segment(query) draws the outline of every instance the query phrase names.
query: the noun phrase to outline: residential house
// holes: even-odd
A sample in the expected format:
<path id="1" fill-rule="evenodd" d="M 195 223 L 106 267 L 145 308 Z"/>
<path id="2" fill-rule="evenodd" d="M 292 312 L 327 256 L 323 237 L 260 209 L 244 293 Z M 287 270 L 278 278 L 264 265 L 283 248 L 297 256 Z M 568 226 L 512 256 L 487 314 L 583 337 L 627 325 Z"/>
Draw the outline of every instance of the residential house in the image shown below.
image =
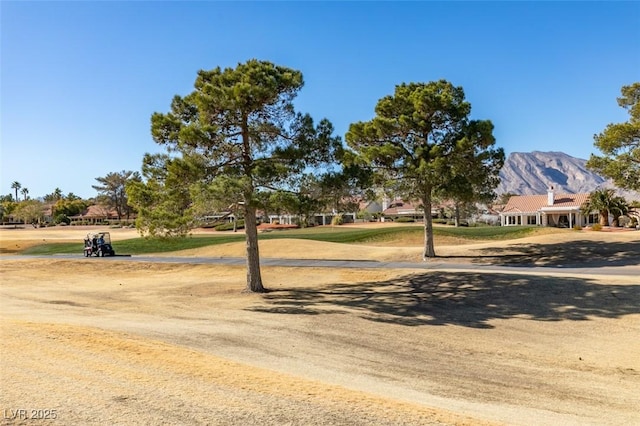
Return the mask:
<path id="1" fill-rule="evenodd" d="M 584 215 L 581 211 L 581 206 L 589 199 L 590 193 L 568 194 L 556 194 L 552 186 L 546 195 L 532 195 L 512 196 L 500 213 L 500 222 L 502 226 L 530 225 L 571 228 L 575 226 L 585 226 L 598 223 L 598 212 L 594 212 Z"/>
<path id="2" fill-rule="evenodd" d="M 408 201 L 400 200 L 395 200 L 387 204 L 386 202 L 382 205 L 386 207 L 383 211 L 383 219 L 388 219 L 395 220 L 403 218 L 413 219 L 417 221 L 422 221 L 424 218 L 424 208 L 419 204 Z M 432 217 L 438 217 L 439 211 L 439 206 L 433 205 L 431 211 Z"/>
<path id="3" fill-rule="evenodd" d="M 102 224 L 109 221 L 119 221 L 117 212 L 113 209 L 98 205 L 92 205 L 79 214 L 69 217 L 71 225 L 93 225 Z M 134 219 L 130 218 L 131 222 Z M 124 218 L 120 220 L 125 220 Z"/>

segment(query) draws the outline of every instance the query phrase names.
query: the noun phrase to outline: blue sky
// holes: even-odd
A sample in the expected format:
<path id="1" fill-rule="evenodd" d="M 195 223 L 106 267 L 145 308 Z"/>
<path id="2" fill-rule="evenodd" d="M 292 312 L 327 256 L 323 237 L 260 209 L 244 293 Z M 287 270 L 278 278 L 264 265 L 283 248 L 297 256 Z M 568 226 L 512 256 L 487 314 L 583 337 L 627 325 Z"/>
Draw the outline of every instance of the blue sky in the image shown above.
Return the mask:
<path id="1" fill-rule="evenodd" d="M 143 153 L 162 151 L 150 137 L 150 117 L 153 112 L 167 112 L 173 95 L 190 93 L 198 70 L 234 66 L 253 57 L 301 70 L 306 83 L 296 101 L 297 108 L 317 119 L 329 118 L 342 138 L 352 122 L 372 119 L 376 100 L 393 92 L 396 84 L 446 79 L 463 88 L 472 108 L 472 118 L 493 120 L 497 144 L 507 152 L 560 151 L 586 160 L 595 150 L 592 137 L 609 123 L 627 121 L 629 115 L 615 103 L 621 87 L 640 80 L 640 2 L 132 2 L 0 2 L 1 52 L 1 147 L 0 194 L 12 193 L 11 183 L 18 180 L 33 198 L 46 195 L 57 187 L 84 197 L 95 197 L 95 178 L 120 170 L 140 170 Z"/>

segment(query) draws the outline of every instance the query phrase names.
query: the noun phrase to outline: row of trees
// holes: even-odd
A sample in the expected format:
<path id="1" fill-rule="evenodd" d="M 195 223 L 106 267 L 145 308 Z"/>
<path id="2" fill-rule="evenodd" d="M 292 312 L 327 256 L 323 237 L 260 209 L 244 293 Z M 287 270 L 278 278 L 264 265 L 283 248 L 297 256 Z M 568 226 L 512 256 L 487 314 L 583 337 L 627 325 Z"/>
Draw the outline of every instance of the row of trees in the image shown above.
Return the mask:
<path id="1" fill-rule="evenodd" d="M 309 191 L 329 188 L 336 201 L 343 198 L 337 188 L 344 188 L 345 193 L 376 187 L 421 203 L 424 209 L 425 237 L 424 257 L 434 257 L 431 205 L 434 197 L 440 195 L 463 202 L 492 197 L 504 159 L 503 149 L 494 148 L 493 125 L 489 120 L 470 120 L 471 105 L 465 99 L 463 89 L 443 80 L 427 83 L 398 84 L 393 95 L 382 98 L 375 107 L 376 116 L 371 121 L 352 123 L 346 136 L 346 147 L 327 119 L 316 122 L 308 115 L 295 111 L 293 100 L 304 85 L 300 71 L 257 60 L 252 60 L 233 68 L 198 71 L 193 92 L 185 96 L 174 96 L 169 113 L 153 113 L 151 131 L 154 141 L 167 148 L 167 153 L 144 155 L 141 180 L 126 185 L 129 201 L 138 211 L 137 225 L 142 232 L 154 235 L 184 235 L 192 225 L 194 211 L 211 209 L 211 203 L 237 206 L 245 220 L 247 255 L 247 291 L 264 292 L 259 263 L 256 212 L 266 194 L 292 195 L 292 199 L 318 200 L 318 195 Z"/>
<path id="2" fill-rule="evenodd" d="M 27 190 L 17 181 L 12 184 L 12 188 L 17 192 L 21 187 L 24 196 L 22 200 L 10 194 L 0 197 L 0 215 L 3 221 L 9 216 L 26 223 L 41 222 L 44 218 L 45 207 L 50 207 L 53 223 L 69 223 L 69 217 L 80 214 L 92 204 L 97 204 L 103 207 L 106 211 L 111 210 L 115 211 L 119 219 L 131 217 L 134 211 L 129 204 L 125 189 L 128 182 L 139 181 L 140 177 L 139 173 L 130 171 L 108 173 L 105 177 L 96 178 L 97 184 L 92 186 L 98 193 L 97 197 L 87 200 L 81 198 L 72 193 L 65 195 L 60 188 L 55 188 L 53 192 L 39 199 L 29 199 Z"/>
<path id="3" fill-rule="evenodd" d="M 333 133 L 333 126 L 325 118 L 316 124 L 309 115 L 295 111 L 293 100 L 304 85 L 300 71 L 257 60 L 251 60 L 236 67 L 198 72 L 193 92 L 183 97 L 175 95 L 168 113 L 153 113 L 151 131 L 154 141 L 168 149 L 164 154 L 146 154 L 143 160 L 142 179 L 127 185 L 128 198 L 139 214 L 137 225 L 142 232 L 154 235 L 184 235 L 193 225 L 193 217 L 199 212 L 218 210 L 227 205 L 236 207 L 245 219 L 247 254 L 247 291 L 264 291 L 260 274 L 256 216 L 256 209 L 265 206 L 265 199 L 286 194 L 303 204 L 320 200 L 321 188 L 331 188 L 327 193 L 339 194 L 336 200 L 354 191 L 377 187 L 409 200 L 417 200 L 423 206 L 425 227 L 424 258 L 434 257 L 431 207 L 434 197 L 445 197 L 463 203 L 492 200 L 504 158 L 503 149 L 494 147 L 493 126 L 490 120 L 470 120 L 471 104 L 466 101 L 463 89 L 443 80 L 434 82 L 397 85 L 393 94 L 378 100 L 373 120 L 351 124 L 346 135 L 346 146 Z M 590 167 L 613 179 L 623 188 L 638 189 L 638 139 L 640 84 L 624 87 L 619 104 L 631 112 L 631 121 L 620 125 L 610 125 L 595 141 L 606 156 L 590 158 Z"/>
<path id="4" fill-rule="evenodd" d="M 20 192 L 23 196 L 23 200 L 27 200 L 29 192 L 28 188 L 24 187 L 23 188 L 21 183 L 17 181 L 13 181 L 15 182 L 12 182 L 11 187 L 15 192 L 15 202 L 20 201 L 18 195 L 19 190 Z"/>
<path id="5" fill-rule="evenodd" d="M 72 193 L 64 195 L 60 189 L 56 188 L 52 193 L 46 195 L 40 199 L 33 199 L 26 197 L 21 200 L 13 198 L 13 194 L 8 194 L 0 197 L 0 218 L 4 223 L 9 217 L 24 223 L 39 223 L 45 219 L 45 211 L 47 206 L 51 207 L 54 223 L 63 223 L 68 216 L 77 215 L 88 207 L 92 202 L 92 200 L 84 200 Z"/>
<path id="6" fill-rule="evenodd" d="M 326 118 L 315 123 L 311 116 L 295 111 L 293 101 L 304 84 L 301 72 L 265 61 L 251 60 L 234 68 L 198 71 L 193 92 L 185 96 L 174 96 L 169 113 L 154 113 L 150 119 L 153 140 L 167 149 L 165 153 L 143 155 L 142 174 L 122 171 L 99 179 L 94 187 L 119 216 L 129 215 L 134 208 L 138 214 L 136 225 L 143 234 L 162 236 L 185 235 L 195 224 L 193 218 L 200 214 L 233 206 L 245 220 L 247 255 L 247 291 L 265 291 L 260 273 L 256 213 L 258 208 L 266 209 L 274 199 L 292 211 L 308 211 L 313 203 L 333 201 L 336 206 L 350 195 L 375 187 L 421 204 L 424 211 L 424 258 L 434 257 L 431 205 L 436 196 L 452 199 L 461 204 L 492 199 L 504 158 L 503 149 L 496 148 L 491 120 L 470 120 L 471 107 L 462 89 L 445 80 L 426 83 L 404 83 L 396 86 L 394 93 L 377 101 L 373 120 L 350 124 L 344 145 Z M 600 135 L 596 135 L 596 144 L 606 156 L 591 158 L 588 165 L 625 188 L 638 189 L 638 140 L 640 83 L 624 88 L 619 104 L 630 111 L 630 121 L 621 125 L 611 125 Z"/>

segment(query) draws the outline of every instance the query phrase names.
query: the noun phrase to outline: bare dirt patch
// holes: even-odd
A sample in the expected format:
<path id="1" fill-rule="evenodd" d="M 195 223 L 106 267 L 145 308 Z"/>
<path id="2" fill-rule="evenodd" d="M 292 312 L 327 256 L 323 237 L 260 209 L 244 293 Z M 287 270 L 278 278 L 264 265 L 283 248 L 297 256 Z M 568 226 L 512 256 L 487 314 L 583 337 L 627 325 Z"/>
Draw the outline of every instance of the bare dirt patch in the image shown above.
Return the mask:
<path id="1" fill-rule="evenodd" d="M 0 329 L 1 335 L 0 412 L 10 415 L 17 409 L 54 409 L 61 424 L 380 424 L 399 425 L 500 423 L 530 425 L 638 424 L 637 397 L 640 390 L 640 284 L 637 272 L 616 276 L 569 275 L 457 272 L 442 270 L 347 269 L 263 267 L 263 279 L 272 292 L 264 295 L 244 294 L 245 269 L 237 266 L 139 263 L 98 259 L 19 259 L 7 255 L 0 260 Z M 625 250 L 617 265 L 629 267 L 640 254 L 640 233 L 568 233 L 505 242 L 436 247 L 439 254 L 453 256 L 504 255 L 507 249 L 520 253 L 526 245 L 538 248 L 558 246 L 552 258 L 561 260 L 560 245 L 589 247 L 596 261 L 611 255 L 606 245 Z M 400 248 L 419 256 L 420 247 L 345 246 L 301 241 L 274 240 L 261 242 L 261 255 L 276 257 L 395 257 Z M 189 253 L 194 255 L 238 255 L 240 243 Z M 3 419 L 5 424 L 33 424 L 33 420 Z"/>

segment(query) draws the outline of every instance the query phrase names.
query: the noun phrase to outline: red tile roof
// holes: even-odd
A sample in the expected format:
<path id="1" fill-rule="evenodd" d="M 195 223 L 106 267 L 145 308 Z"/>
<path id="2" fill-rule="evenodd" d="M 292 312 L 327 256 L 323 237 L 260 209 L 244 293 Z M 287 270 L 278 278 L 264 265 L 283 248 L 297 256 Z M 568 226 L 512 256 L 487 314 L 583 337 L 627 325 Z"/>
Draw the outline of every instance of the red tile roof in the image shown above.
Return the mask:
<path id="1" fill-rule="evenodd" d="M 553 206 L 548 204 L 548 195 L 534 195 L 512 196 L 505 207 L 502 211 L 504 213 L 534 213 L 546 207 L 552 207 L 556 208 L 560 207 L 571 208 L 579 208 L 589 197 L 590 193 L 581 193 L 579 194 L 555 194 Z"/>
<path id="2" fill-rule="evenodd" d="M 80 214 L 79 215 L 71 216 L 73 218 L 117 218 L 117 212 L 113 209 L 108 208 L 98 205 L 91 205 Z"/>
<path id="3" fill-rule="evenodd" d="M 414 202 L 396 199 L 389 203 L 389 207 L 382 212 L 386 216 L 400 216 L 405 215 L 409 216 L 424 215 L 424 208 L 418 201 Z M 432 215 L 437 214 L 441 208 L 454 206 L 452 202 L 445 202 L 437 204 L 433 204 L 431 209 Z"/>
<path id="4" fill-rule="evenodd" d="M 384 210 L 384 214 L 388 216 L 399 215 L 410 215 L 423 214 L 423 210 L 421 206 L 414 205 L 413 203 L 399 200 L 395 200 L 390 203 L 388 208 Z"/>

